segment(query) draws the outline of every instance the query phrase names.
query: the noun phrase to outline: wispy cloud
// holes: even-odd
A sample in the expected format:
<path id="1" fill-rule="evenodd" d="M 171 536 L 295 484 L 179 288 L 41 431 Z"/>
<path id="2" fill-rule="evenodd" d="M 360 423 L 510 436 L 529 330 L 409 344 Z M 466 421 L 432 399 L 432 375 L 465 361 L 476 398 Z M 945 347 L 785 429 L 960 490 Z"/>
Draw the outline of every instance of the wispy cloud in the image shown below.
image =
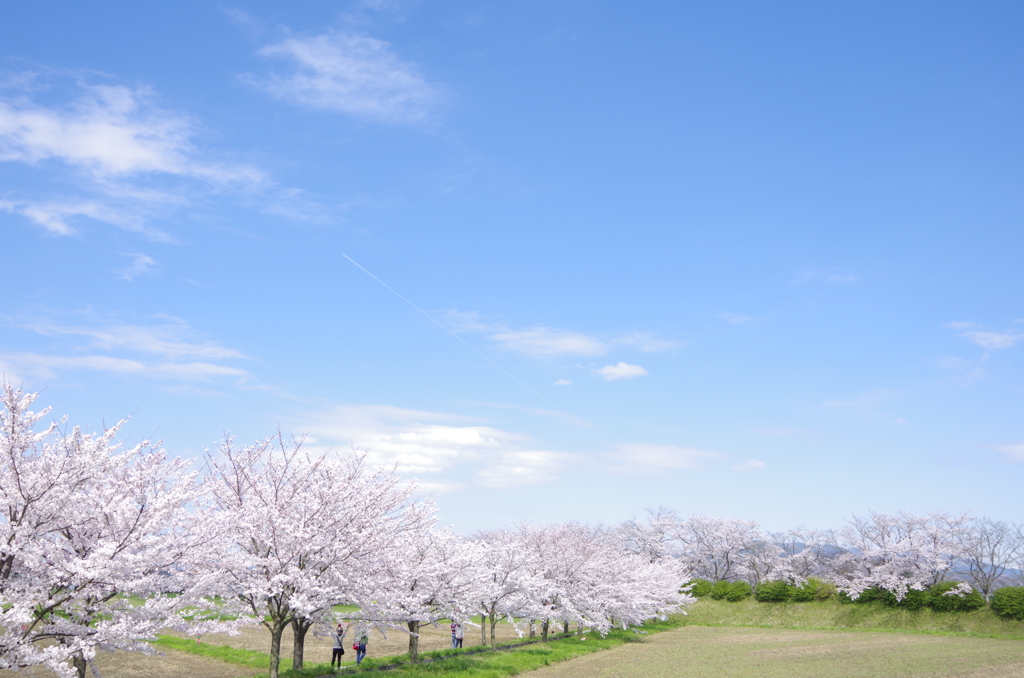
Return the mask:
<path id="1" fill-rule="evenodd" d="M 408 123 L 426 120 L 435 112 L 442 98 L 438 87 L 430 83 L 421 75 L 418 66 L 399 57 L 389 43 L 358 33 L 333 31 L 309 36 L 294 36 L 262 48 L 259 53 L 264 57 L 286 59 L 294 68 L 286 73 L 275 72 L 262 75 L 245 75 L 244 79 L 282 100 L 380 121 Z"/>
<path id="2" fill-rule="evenodd" d="M 449 310 L 441 313 L 446 327 L 457 333 L 471 333 L 484 335 L 499 349 L 538 357 L 571 356 L 593 357 L 607 354 L 615 346 L 627 346 L 646 353 L 665 352 L 681 347 L 682 343 L 662 339 L 648 332 L 633 331 L 610 339 L 602 339 L 587 333 L 543 326 L 535 326 L 522 329 L 514 329 L 503 323 L 486 320 L 477 313 Z"/>
<path id="3" fill-rule="evenodd" d="M 117 85 L 83 85 L 81 96 L 64 108 L 49 107 L 34 103 L 23 96 L 0 98 L 0 160 L 35 164 L 52 159 L 82 169 L 97 179 L 105 180 L 133 175 L 153 173 L 195 177 L 220 182 L 261 180 L 263 175 L 251 167 L 211 163 L 197 159 L 191 141 L 195 125 L 188 117 L 155 107 L 151 90 Z"/>
<path id="4" fill-rule="evenodd" d="M 649 333 L 643 332 L 630 332 L 618 338 L 614 339 L 612 343 L 620 345 L 632 346 L 645 353 L 656 353 L 670 351 L 683 346 L 680 342 L 661 339 Z"/>
<path id="5" fill-rule="evenodd" d="M 741 471 L 760 470 L 765 468 L 766 464 L 762 461 L 751 459 L 734 465 L 730 468 L 735 471 Z"/>
<path id="6" fill-rule="evenodd" d="M 548 356 L 566 355 L 595 356 L 604 354 L 608 349 L 603 343 L 583 333 L 540 327 L 521 330 L 503 330 L 491 333 L 488 338 L 495 342 L 498 348 L 531 355 Z"/>
<path id="7" fill-rule="evenodd" d="M 82 370 L 97 371 L 126 376 L 137 376 L 161 380 L 204 381 L 228 377 L 243 379 L 249 376 L 245 369 L 216 361 L 245 358 L 240 352 L 211 341 L 195 341 L 195 332 L 183 321 L 173 318 L 162 318 L 160 323 L 146 326 L 105 321 L 89 316 L 90 324 L 64 325 L 50 318 L 8 319 L 6 324 L 31 331 L 38 335 L 64 340 L 63 354 L 45 354 L 34 351 L 0 351 L 0 360 L 8 373 L 45 379 L 55 379 L 60 372 Z"/>
<path id="8" fill-rule="evenodd" d="M 380 405 L 339 405 L 298 415 L 290 423 L 296 431 L 307 432 L 316 446 L 353 446 L 366 449 L 370 463 L 385 465 L 398 463 L 403 472 L 414 474 L 435 474 L 458 469 L 468 470 L 476 484 L 496 488 L 548 482 L 557 479 L 559 472 L 576 456 L 568 453 L 532 448 L 530 437 L 479 424 L 463 416 Z"/>
<path id="9" fill-rule="evenodd" d="M 151 325 L 141 325 L 113 322 L 89 316 L 92 324 L 63 325 L 50 318 L 14 319 L 13 324 L 45 336 L 70 337 L 80 337 L 88 340 L 85 348 L 108 351 L 121 350 L 146 354 L 174 360 L 186 358 L 219 359 L 244 358 L 244 354 L 211 341 L 194 341 L 196 333 L 184 320 L 166 316 L 159 317 L 160 323 Z"/>
<path id="10" fill-rule="evenodd" d="M 752 317 L 744 314 L 726 312 L 722 312 L 717 314 L 718 317 L 731 324 L 745 324 L 756 320 Z"/>
<path id="11" fill-rule="evenodd" d="M 1024 464 L 1024 443 L 1015 443 L 1017 444 L 1012 444 L 1000 446 L 997 448 L 1003 455 L 1003 460 L 1009 463 L 1020 463 Z"/>
<path id="12" fill-rule="evenodd" d="M 323 221 L 322 210 L 299 191 L 276 186 L 263 171 L 249 164 L 218 160 L 195 142 L 202 136 L 201 126 L 189 115 L 159 106 L 155 93 L 149 88 L 110 84 L 92 84 L 80 73 L 69 86 L 70 76 L 27 74 L 0 84 L 0 162 L 16 162 L 41 173 L 43 189 L 6 193 L 0 201 L 0 210 L 20 215 L 53 235 L 69 236 L 97 223 L 140 234 L 151 241 L 174 242 L 175 238 L 154 224 L 192 203 L 221 195 L 290 220 Z"/>
<path id="13" fill-rule="evenodd" d="M 16 353 L 0 353 L 0 366 L 5 366 L 11 374 L 49 379 L 55 378 L 58 371 L 88 370 L 159 379 L 208 381 L 219 377 L 244 377 L 248 372 L 239 368 L 203 362 L 158 363 L 96 355 L 88 356 L 57 356 L 26 352 Z"/>
<path id="14" fill-rule="evenodd" d="M 1011 331 L 995 331 L 987 329 L 978 323 L 961 321 L 956 321 L 945 324 L 950 329 L 960 330 L 957 335 L 966 338 L 981 347 L 990 350 L 1004 349 L 1015 347 L 1020 340 L 1024 339 L 1024 333 Z"/>
<path id="15" fill-rule="evenodd" d="M 119 272 L 119 277 L 125 280 L 130 281 L 139 276 L 149 273 L 158 266 L 157 262 L 152 258 L 144 254 L 136 253 L 126 255 L 133 258 L 132 262 L 127 268 L 123 269 Z"/>
<path id="16" fill-rule="evenodd" d="M 648 375 L 647 370 L 638 365 L 632 365 L 624 362 L 620 362 L 614 365 L 608 365 L 599 369 L 594 370 L 595 374 L 608 381 L 632 378 Z"/>
<path id="17" fill-rule="evenodd" d="M 573 383 L 569 380 L 562 378 L 560 378 L 554 382 L 554 385 L 559 386 L 568 386 L 572 384 Z"/>
<path id="18" fill-rule="evenodd" d="M 630 443 L 617 445 L 614 452 L 602 456 L 617 472 L 644 473 L 652 471 L 675 469 L 694 470 L 704 467 L 709 460 L 721 458 L 721 454 L 709 450 L 673 445 L 665 445 Z"/>

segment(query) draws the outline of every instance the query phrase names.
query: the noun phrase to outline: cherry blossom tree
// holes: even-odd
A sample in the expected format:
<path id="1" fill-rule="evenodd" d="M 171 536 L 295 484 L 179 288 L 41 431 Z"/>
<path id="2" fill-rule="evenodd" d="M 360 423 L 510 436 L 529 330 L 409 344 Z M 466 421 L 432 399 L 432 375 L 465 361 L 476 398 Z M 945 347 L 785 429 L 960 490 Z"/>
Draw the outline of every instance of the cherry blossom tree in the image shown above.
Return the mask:
<path id="1" fill-rule="evenodd" d="M 967 520 L 966 515 L 952 515 L 936 512 L 921 517 L 908 513 L 893 515 L 872 513 L 865 517 L 855 515 L 841 531 L 841 545 L 846 550 L 834 561 L 832 579 L 840 590 L 856 599 L 866 588 L 875 587 L 891 591 L 898 600 L 902 600 L 909 590 L 921 590 L 945 578 L 962 554 L 962 541 L 959 536 Z"/>
<path id="2" fill-rule="evenodd" d="M 418 662 L 420 629 L 425 625 L 435 624 L 442 619 L 454 618 L 462 621 L 466 611 L 478 597 L 483 578 L 478 545 L 459 536 L 449 529 L 426 529 L 418 531 L 409 531 L 397 542 L 394 556 L 388 560 L 387 572 L 378 577 L 376 595 L 373 602 L 364 604 L 362 612 L 366 619 L 385 626 L 404 625 L 409 635 L 409 655 L 412 662 Z"/>
<path id="3" fill-rule="evenodd" d="M 193 474 L 187 473 L 188 462 L 168 459 L 164 452 L 145 442 L 125 451 L 115 440 L 124 421 L 100 434 L 86 434 L 77 427 L 67 432 L 57 421 L 37 432 L 36 428 L 50 411 L 33 412 L 29 409 L 36 397 L 2 384 L 0 422 L 0 668 L 44 665 L 62 676 L 84 677 L 88 662 L 99 648 L 152 651 L 145 641 L 167 626 L 188 629 L 186 615 L 201 618 L 210 605 L 205 593 L 216 592 L 216 573 L 200 571 L 195 557 L 209 542 L 209 533 L 185 510 L 199 491 Z M 224 630 L 232 625 L 209 620 L 205 625 Z M 127 596 L 142 596 L 143 604 L 133 604 Z"/>
<path id="4" fill-rule="evenodd" d="M 234 594 L 270 632 L 270 678 L 278 677 L 282 634 L 290 624 L 295 631 L 294 667 L 302 667 L 304 636 L 313 623 L 338 603 L 365 605 L 389 593 L 376 585 L 397 556 L 397 545 L 405 533 L 417 533 L 434 520 L 430 504 L 409 501 L 415 488 L 403 485 L 395 469 L 366 470 L 363 456 L 354 453 L 338 458 L 329 455 L 313 456 L 302 450 L 302 440 L 288 442 L 279 434 L 243 448 L 235 448 L 229 436 L 220 447 L 218 456 L 206 454 L 209 468 L 208 488 L 228 537 L 216 566 L 228 573 Z"/>
<path id="5" fill-rule="evenodd" d="M 526 547 L 519 533 L 511 530 L 498 530 L 480 534 L 475 541 L 480 547 L 478 564 L 483 571 L 477 609 L 489 623 L 491 647 L 496 643 L 495 628 L 500 621 L 506 620 L 514 623 L 517 618 L 528 618 L 536 609 L 537 592 L 543 585 L 543 579 L 539 576 L 535 553 Z M 487 630 L 482 627 L 482 634 Z"/>
<path id="6" fill-rule="evenodd" d="M 970 579 L 976 589 L 989 601 L 993 592 L 1001 582 L 1007 581 L 1014 562 L 1019 556 L 1024 556 L 1024 543 L 1014 525 L 1001 521 L 997 521 L 982 517 L 972 521 L 966 528 L 958 533 L 961 545 L 960 559 L 967 566 Z"/>

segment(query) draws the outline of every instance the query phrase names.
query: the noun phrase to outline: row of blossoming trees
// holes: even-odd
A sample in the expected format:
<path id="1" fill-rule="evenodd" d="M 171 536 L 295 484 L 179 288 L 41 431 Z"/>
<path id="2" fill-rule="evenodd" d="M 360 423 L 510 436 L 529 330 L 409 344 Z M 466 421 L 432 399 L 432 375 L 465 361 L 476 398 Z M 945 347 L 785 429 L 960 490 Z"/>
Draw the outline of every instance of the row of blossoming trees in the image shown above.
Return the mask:
<path id="1" fill-rule="evenodd" d="M 271 678 L 278 674 L 282 636 L 290 629 L 294 636 L 293 667 L 300 668 L 307 631 L 332 624 L 336 604 L 357 605 L 356 625 L 408 631 L 412 658 L 417 657 L 420 626 L 443 619 L 480 620 L 484 634 L 502 620 L 539 627 L 545 638 L 551 625 L 579 624 L 605 632 L 613 625 L 627 626 L 676 611 L 693 599 L 679 591 L 689 580 L 684 563 L 674 559 L 653 559 L 623 548 L 615 531 L 576 524 L 522 527 L 465 538 L 438 526 L 433 503 L 413 497 L 414 488 L 401 482 L 396 469 L 368 469 L 359 454 L 312 455 L 278 435 L 248 446 L 236 447 L 230 438 L 206 456 L 204 473 L 189 472 L 190 462 L 170 458 L 157 446 L 145 442 L 127 450 L 115 440 L 121 425 L 90 435 L 61 421 L 42 425 L 50 410 L 31 411 L 35 396 L 2 384 L 0 418 L 0 669 L 42 665 L 62 676 L 84 678 L 90 660 L 100 648 L 151 651 L 145 640 L 168 628 L 195 635 L 260 623 L 270 631 Z"/>
<path id="2" fill-rule="evenodd" d="M 854 516 L 840 531 L 796 529 L 785 533 L 764 533 L 756 522 L 699 515 L 684 518 L 667 508 L 649 512 L 646 520 L 632 520 L 619 527 L 621 538 L 627 549 L 655 562 L 666 560 L 682 564 L 691 576 L 716 581 L 746 581 L 752 588 L 769 581 L 800 583 L 813 576 L 832 583 L 854 600 L 869 588 L 889 590 L 899 601 L 911 590 L 920 590 L 943 581 L 959 581 L 963 584 L 952 591 L 950 595 L 963 595 L 975 589 L 988 600 L 996 589 L 1005 585 L 1024 585 L 1024 524 L 1015 524 L 962 514 L 932 513 L 922 516 L 910 514 Z"/>
<path id="3" fill-rule="evenodd" d="M 100 434 L 86 434 L 61 422 L 41 426 L 49 411 L 31 412 L 35 397 L 3 384 L 0 427 L 0 668 L 46 665 L 61 676 L 82 678 L 97 649 L 151 650 L 145 641 L 167 628 L 194 635 L 260 623 L 270 632 L 271 678 L 278 674 L 282 636 L 290 631 L 294 636 L 292 666 L 301 667 L 306 633 L 330 627 L 337 604 L 356 605 L 356 625 L 408 632 L 410 656 L 416 660 L 420 627 L 447 618 L 479 622 L 483 642 L 494 643 L 496 623 L 508 622 L 546 638 L 552 627 L 587 626 L 601 632 L 679 610 L 694 600 L 685 591 L 690 577 L 758 584 L 782 580 L 799 583 L 812 576 L 828 580 L 853 598 L 870 587 L 886 589 L 898 598 L 947 578 L 966 583 L 950 593 L 960 596 L 973 587 L 987 597 L 1002 584 L 1018 583 L 1024 566 L 1022 527 L 968 516 L 940 514 L 855 517 L 839 532 L 764 533 L 755 522 L 701 516 L 683 517 L 665 508 L 611 529 L 577 524 L 520 526 L 465 538 L 438 526 L 433 503 L 416 498 L 394 469 L 368 469 L 359 454 L 313 455 L 279 435 L 239 448 L 229 439 L 207 456 L 202 474 L 147 442 L 125 450 L 116 440 L 120 424 Z"/>

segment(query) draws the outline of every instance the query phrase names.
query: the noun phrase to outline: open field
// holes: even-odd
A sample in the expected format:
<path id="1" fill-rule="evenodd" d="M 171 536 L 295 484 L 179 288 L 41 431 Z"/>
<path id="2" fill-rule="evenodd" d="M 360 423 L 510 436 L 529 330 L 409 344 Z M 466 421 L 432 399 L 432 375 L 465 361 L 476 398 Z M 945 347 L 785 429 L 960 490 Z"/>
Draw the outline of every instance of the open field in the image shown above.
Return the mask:
<path id="1" fill-rule="evenodd" d="M 572 676 L 644 677 L 735 676 L 969 676 L 981 678 L 1024 675 L 1024 623 L 1001 619 L 987 610 L 958 614 L 888 608 L 879 604 L 846 605 L 836 602 L 765 604 L 749 600 L 733 603 L 703 599 L 691 607 L 689 615 L 675 619 L 683 627 L 644 636 L 644 641 L 615 646 L 593 635 L 547 646 L 535 645 L 517 652 L 452 659 L 424 667 L 425 674 L 436 674 L 440 668 L 459 676 L 508 675 L 551 662 L 551 666 L 528 674 L 533 678 L 560 678 Z M 248 666 L 161 647 L 161 655 L 149 657 L 135 653 L 101 653 L 95 662 L 103 678 L 243 678 L 266 674 L 265 654 L 256 655 Z M 209 635 L 202 637 L 202 646 L 215 651 L 219 645 L 266 654 L 270 636 L 263 627 L 252 627 L 237 636 Z M 401 655 L 407 650 L 408 636 L 398 630 L 385 635 L 372 632 L 368 657 L 377 658 Z M 330 662 L 331 641 L 309 634 L 304 659 L 309 667 Z M 422 629 L 421 652 L 450 648 L 447 624 Z M 291 667 L 291 631 L 287 631 L 282 644 L 282 670 Z M 499 641 L 514 641 L 519 637 L 509 624 L 496 626 Z M 480 644 L 480 628 L 466 627 L 466 648 Z M 0 676 L 50 676 L 45 670 L 18 673 L 0 672 Z M 396 672 L 392 676 L 420 675 L 420 669 Z M 349 645 L 345 658 L 350 665 L 354 655 Z M 600 646 L 613 649 L 589 654 Z"/>
<path id="2" fill-rule="evenodd" d="M 714 677 L 737 678 L 806 677 L 879 678 L 895 676 L 921 678 L 960 677 L 981 678 L 1024 677 L 1024 641 L 916 634 L 692 626 L 687 626 L 652 635 L 642 643 L 632 643 L 527 673 L 530 678 L 697 678 Z"/>
<path id="3" fill-rule="evenodd" d="M 751 599 L 738 602 L 719 601 L 703 598 L 689 608 L 684 624 L 691 625 L 760 626 L 783 628 L 826 629 L 871 629 L 934 633 L 947 633 L 1024 638 L 1024 622 L 1000 618 L 988 609 L 960 613 L 938 612 L 930 609 L 910 610 L 885 606 L 879 603 L 859 604 L 843 604 L 836 600 L 808 603 L 759 603 Z"/>

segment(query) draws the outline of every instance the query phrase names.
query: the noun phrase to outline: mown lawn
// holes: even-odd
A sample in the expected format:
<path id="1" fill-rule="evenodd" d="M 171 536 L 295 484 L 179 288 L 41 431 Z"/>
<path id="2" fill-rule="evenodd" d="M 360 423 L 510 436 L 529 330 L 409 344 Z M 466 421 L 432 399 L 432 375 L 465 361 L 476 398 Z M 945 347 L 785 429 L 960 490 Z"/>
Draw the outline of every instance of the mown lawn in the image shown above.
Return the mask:
<path id="1" fill-rule="evenodd" d="M 835 600 L 806 603 L 759 603 L 751 599 L 733 603 L 702 598 L 690 608 L 682 624 L 689 625 L 756 626 L 777 628 L 874 630 L 967 635 L 1024 639 L 1024 622 L 1001 618 L 987 608 L 963 613 L 937 612 L 927 608 L 915 611 L 884 606 L 880 603 L 844 604 Z"/>
<path id="2" fill-rule="evenodd" d="M 653 635 L 641 644 L 631 644 L 529 673 L 529 678 L 571 678 L 612 676 L 620 678 L 816 678 L 825 676 L 841 678 L 944 678 L 963 677 L 988 678 L 1024 676 L 1024 641 L 1019 640 L 906 633 L 796 630 L 782 628 L 716 627 L 691 625 Z"/>

